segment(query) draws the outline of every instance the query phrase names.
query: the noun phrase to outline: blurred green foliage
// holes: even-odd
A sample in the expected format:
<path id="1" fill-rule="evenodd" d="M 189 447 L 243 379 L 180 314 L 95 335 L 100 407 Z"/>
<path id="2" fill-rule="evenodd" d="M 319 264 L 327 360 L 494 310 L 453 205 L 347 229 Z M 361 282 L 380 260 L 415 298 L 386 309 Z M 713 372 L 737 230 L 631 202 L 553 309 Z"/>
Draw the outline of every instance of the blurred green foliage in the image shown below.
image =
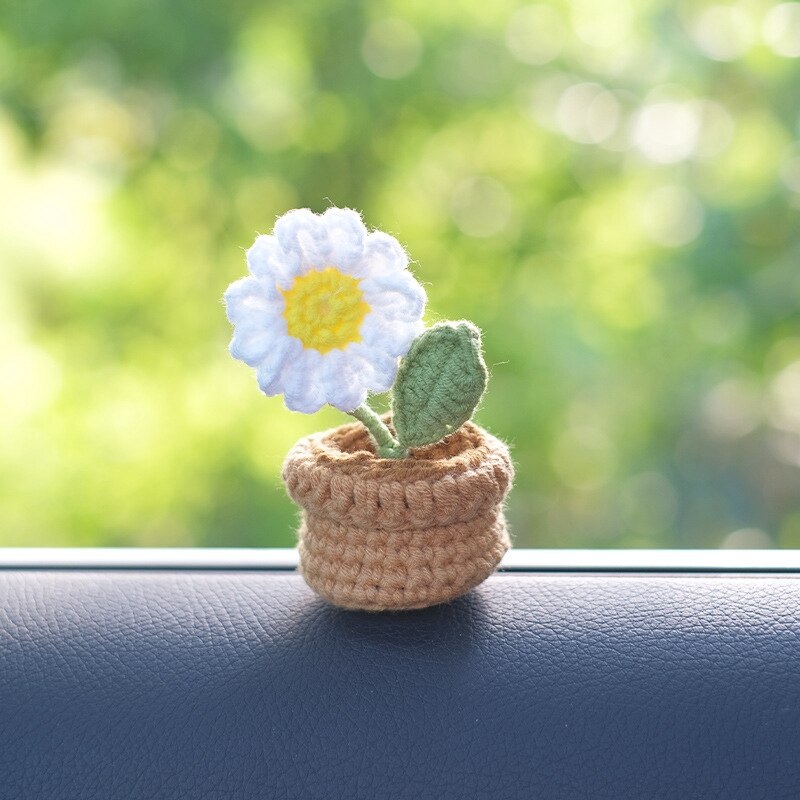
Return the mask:
<path id="1" fill-rule="evenodd" d="M 0 0 L 0 545 L 292 545 L 295 513 L 278 480 L 282 458 L 296 437 L 342 421 L 334 410 L 305 418 L 258 394 L 252 372 L 225 353 L 230 332 L 219 300 L 227 284 L 244 273 L 243 249 L 291 206 L 361 208 L 368 225 L 390 231 L 406 245 L 430 297 L 428 320 L 469 317 L 482 327 L 493 378 L 478 420 L 512 444 L 519 474 L 509 509 L 518 546 L 800 546 L 800 150 L 798 143 L 800 4 L 583 0 L 528 6 L 510 0 L 433 2 L 136 0 Z"/>

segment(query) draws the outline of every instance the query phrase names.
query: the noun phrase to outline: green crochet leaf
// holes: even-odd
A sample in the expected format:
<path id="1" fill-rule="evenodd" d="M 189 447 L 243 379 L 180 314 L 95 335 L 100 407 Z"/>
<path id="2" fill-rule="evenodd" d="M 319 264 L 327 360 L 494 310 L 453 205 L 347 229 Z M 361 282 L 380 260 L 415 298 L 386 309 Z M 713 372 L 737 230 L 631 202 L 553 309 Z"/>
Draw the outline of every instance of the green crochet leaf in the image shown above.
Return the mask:
<path id="1" fill-rule="evenodd" d="M 400 445 L 405 448 L 421 446 L 437 442 L 457 429 L 470 419 L 484 392 L 487 380 L 487 371 L 482 354 L 480 330 L 469 321 L 441 322 L 426 330 L 414 340 L 408 353 L 401 362 L 393 392 L 393 423 Z"/>

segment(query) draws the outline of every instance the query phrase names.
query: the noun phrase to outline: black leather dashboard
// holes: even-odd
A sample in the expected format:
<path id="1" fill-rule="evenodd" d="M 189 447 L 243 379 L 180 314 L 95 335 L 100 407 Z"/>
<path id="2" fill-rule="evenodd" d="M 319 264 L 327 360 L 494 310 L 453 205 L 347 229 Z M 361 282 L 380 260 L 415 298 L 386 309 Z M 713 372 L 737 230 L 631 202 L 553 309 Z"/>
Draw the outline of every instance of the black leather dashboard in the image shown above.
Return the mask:
<path id="1" fill-rule="evenodd" d="M 496 575 L 466 598 L 426 611 L 378 614 L 339 611 L 320 602 L 294 573 L 277 570 L 25 569 L 0 570 L 0 797 L 9 800 L 175 800 L 299 798 L 306 800 L 519 799 L 794 798 L 800 797 L 800 580 L 793 575 L 508 573 Z"/>

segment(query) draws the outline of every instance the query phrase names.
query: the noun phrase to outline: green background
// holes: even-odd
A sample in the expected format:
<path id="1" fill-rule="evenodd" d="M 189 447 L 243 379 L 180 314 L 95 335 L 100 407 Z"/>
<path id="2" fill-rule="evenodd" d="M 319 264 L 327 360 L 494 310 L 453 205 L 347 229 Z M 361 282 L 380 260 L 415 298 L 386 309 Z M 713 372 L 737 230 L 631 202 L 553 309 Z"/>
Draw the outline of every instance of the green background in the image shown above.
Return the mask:
<path id="1" fill-rule="evenodd" d="M 0 38 L 0 545 L 283 546 L 293 544 L 295 513 L 279 482 L 281 459 L 298 436 L 341 422 L 334 410 L 305 418 L 258 394 L 252 371 L 226 355 L 230 331 L 219 299 L 228 283 L 245 273 L 243 250 L 290 207 L 350 206 L 362 210 L 368 224 L 402 240 L 429 295 L 428 321 L 466 317 L 481 326 L 492 380 L 477 420 L 511 443 L 519 475 L 508 507 L 517 545 L 555 547 L 800 546 L 800 327 L 798 98 L 800 94 L 800 5 L 745 0 L 732 5 L 609 0 L 527 6 L 505 0 L 256 3 L 248 0 L 1 0 Z"/>

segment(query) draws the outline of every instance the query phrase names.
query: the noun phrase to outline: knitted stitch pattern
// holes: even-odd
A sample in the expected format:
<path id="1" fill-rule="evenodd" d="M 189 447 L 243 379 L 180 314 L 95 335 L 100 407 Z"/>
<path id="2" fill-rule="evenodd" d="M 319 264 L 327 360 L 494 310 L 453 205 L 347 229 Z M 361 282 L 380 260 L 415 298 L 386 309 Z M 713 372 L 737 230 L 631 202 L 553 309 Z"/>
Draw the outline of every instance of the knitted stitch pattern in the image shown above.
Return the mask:
<path id="1" fill-rule="evenodd" d="M 308 584 L 324 598 L 340 607 L 374 611 L 422 608 L 451 600 L 480 583 L 493 572 L 510 545 L 502 504 L 513 481 L 513 467 L 506 445 L 470 421 L 437 444 L 411 451 L 408 459 L 378 459 L 366 430 L 359 422 L 302 438 L 289 453 L 284 464 L 283 477 L 291 498 L 304 509 L 299 534 L 300 570 Z"/>

